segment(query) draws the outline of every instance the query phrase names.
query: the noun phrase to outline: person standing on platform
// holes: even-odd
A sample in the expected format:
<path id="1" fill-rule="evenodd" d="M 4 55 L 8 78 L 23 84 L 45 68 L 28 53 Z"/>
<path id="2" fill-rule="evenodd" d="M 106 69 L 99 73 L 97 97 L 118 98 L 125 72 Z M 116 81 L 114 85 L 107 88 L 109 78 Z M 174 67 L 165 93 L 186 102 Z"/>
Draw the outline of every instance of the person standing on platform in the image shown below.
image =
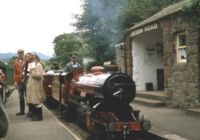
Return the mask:
<path id="1" fill-rule="evenodd" d="M 19 93 L 19 98 L 20 110 L 17 114 L 16 112 L 16 115 L 24 115 L 25 113 L 25 91 L 22 79 L 23 77 L 23 69 L 25 64 L 24 55 L 24 50 L 22 49 L 18 49 L 17 53 L 18 55 L 18 56 L 15 61 L 14 64 L 14 84 L 16 88 L 17 88 Z"/>
<path id="2" fill-rule="evenodd" d="M 80 68 L 81 67 L 79 63 L 77 61 L 77 54 L 74 53 L 70 55 L 71 62 L 68 63 L 65 67 L 64 71 L 68 73 L 71 72 L 77 68 Z"/>
<path id="3" fill-rule="evenodd" d="M 44 72 L 42 64 L 41 65 L 39 57 L 35 54 L 33 55 L 32 56 L 32 60 L 29 64 L 28 68 L 30 72 L 29 77 L 27 83 L 27 104 L 30 104 L 32 107 L 32 117 L 31 115 L 32 121 L 39 121 L 43 119 L 42 110 L 42 104 L 44 95 L 43 86 L 43 76 Z"/>
<path id="4" fill-rule="evenodd" d="M 29 71 L 28 66 L 31 60 L 32 54 L 30 53 L 26 53 L 25 56 L 25 61 L 26 61 L 23 71 L 23 83 L 25 91 L 25 95 L 27 95 L 26 90 L 27 89 L 26 86 L 29 75 Z M 31 109 L 32 111 L 31 105 L 28 104 L 28 111 L 26 115 L 28 116 L 26 117 L 31 117 L 32 113 Z"/>

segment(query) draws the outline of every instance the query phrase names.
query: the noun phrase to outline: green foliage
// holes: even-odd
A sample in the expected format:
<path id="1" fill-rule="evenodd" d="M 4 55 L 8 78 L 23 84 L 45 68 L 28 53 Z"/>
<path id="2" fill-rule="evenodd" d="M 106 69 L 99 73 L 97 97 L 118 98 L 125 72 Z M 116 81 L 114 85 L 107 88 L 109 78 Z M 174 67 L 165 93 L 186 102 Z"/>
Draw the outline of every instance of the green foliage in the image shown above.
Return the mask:
<path id="1" fill-rule="evenodd" d="M 56 56 L 60 56 L 63 55 L 63 51 L 65 53 L 71 53 L 75 51 L 77 51 L 77 49 L 81 46 L 81 42 L 78 39 L 76 35 L 77 34 L 69 34 L 63 33 L 65 34 L 60 35 L 55 38 L 53 42 L 54 46 L 54 51 Z"/>
<path id="2" fill-rule="evenodd" d="M 100 0 L 102 1 L 96 0 L 85 0 L 85 2 L 83 6 L 84 10 L 83 14 L 76 17 L 77 21 L 74 25 L 76 26 L 83 36 L 83 37 L 88 39 L 86 39 L 89 46 L 92 46 L 92 54 L 95 59 L 97 63 L 97 64 L 102 65 L 103 62 L 112 59 L 114 59 L 114 55 L 115 53 L 113 50 L 114 45 L 121 36 L 120 23 L 121 23 L 118 17 L 121 11 L 122 11 L 121 8 L 125 7 L 124 1 L 120 0 Z"/>
<path id="3" fill-rule="evenodd" d="M 147 18 L 151 16 L 162 9 L 163 8 L 169 5 L 177 2 L 181 0 L 130 0 L 127 8 L 124 12 L 122 16 L 126 17 L 124 19 L 124 20 L 123 24 L 124 28 L 129 28 L 138 22 Z"/>
<path id="4" fill-rule="evenodd" d="M 200 0 L 191 0 L 189 5 L 183 8 L 182 15 L 184 19 L 191 22 L 192 26 L 195 26 L 199 28 L 200 26 L 200 17 L 199 19 L 200 15 Z"/>
<path id="5" fill-rule="evenodd" d="M 55 38 L 53 42 L 54 46 L 54 54 L 55 56 L 48 61 L 50 62 L 46 64 L 52 69 L 59 69 L 64 67 L 70 60 L 70 56 L 72 53 L 76 53 L 78 56 L 77 58 L 79 63 L 82 64 L 83 62 L 83 58 L 90 57 L 92 57 L 92 50 L 91 46 L 89 46 L 85 40 L 78 34 L 74 33 L 70 33 L 68 34 L 64 33 L 56 37 Z"/>
<path id="6" fill-rule="evenodd" d="M 68 34 L 64 33 L 65 34 L 62 34 L 56 37 L 53 42 L 54 46 L 54 49 L 55 57 L 50 60 L 50 62 L 55 63 L 59 63 L 57 64 L 62 66 L 62 67 L 67 63 L 70 61 L 70 54 L 73 53 L 79 53 L 79 49 L 80 51 L 82 46 L 82 42 L 81 40 L 78 36 L 77 34 L 73 33 Z"/>

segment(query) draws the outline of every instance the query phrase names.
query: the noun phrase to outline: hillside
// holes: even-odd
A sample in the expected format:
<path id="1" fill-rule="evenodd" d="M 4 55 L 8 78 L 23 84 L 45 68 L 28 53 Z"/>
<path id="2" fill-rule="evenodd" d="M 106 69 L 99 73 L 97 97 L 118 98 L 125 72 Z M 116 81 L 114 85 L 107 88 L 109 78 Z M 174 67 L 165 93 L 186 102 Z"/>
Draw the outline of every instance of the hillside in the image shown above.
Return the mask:
<path id="1" fill-rule="evenodd" d="M 17 54 L 16 53 L 12 53 L 8 52 L 10 53 L 0 53 L 0 60 L 8 60 L 15 56 L 17 56 Z M 39 56 L 41 60 L 47 60 L 51 58 L 51 57 L 46 55 L 39 52 L 32 52 L 35 53 Z"/>

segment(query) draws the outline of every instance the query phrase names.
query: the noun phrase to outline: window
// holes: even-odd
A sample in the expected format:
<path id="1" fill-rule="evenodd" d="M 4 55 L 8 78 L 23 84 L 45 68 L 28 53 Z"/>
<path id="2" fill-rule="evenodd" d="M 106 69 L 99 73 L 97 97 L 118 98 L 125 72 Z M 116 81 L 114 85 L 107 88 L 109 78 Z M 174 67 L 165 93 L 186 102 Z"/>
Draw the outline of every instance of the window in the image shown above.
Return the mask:
<path id="1" fill-rule="evenodd" d="M 187 62 L 186 46 L 186 36 L 185 32 L 183 33 L 181 33 L 177 34 L 177 61 L 178 63 Z"/>

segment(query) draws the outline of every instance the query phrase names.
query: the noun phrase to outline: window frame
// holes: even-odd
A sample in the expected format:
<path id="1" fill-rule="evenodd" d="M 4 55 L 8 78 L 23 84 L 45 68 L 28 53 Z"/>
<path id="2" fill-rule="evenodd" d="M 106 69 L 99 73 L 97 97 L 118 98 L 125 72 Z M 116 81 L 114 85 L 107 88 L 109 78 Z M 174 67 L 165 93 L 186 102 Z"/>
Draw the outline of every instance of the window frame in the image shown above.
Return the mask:
<path id="1" fill-rule="evenodd" d="M 180 49 L 186 49 L 187 47 L 186 42 L 187 38 L 186 40 L 187 35 L 186 37 L 186 32 L 180 32 L 182 33 L 178 33 L 176 37 L 176 53 L 177 63 L 186 63 L 187 61 L 187 52 L 185 52 L 186 54 L 186 58 L 185 59 L 181 59 L 180 56 Z M 184 46 L 180 46 L 179 44 L 180 40 L 180 36 L 182 35 L 185 35 L 185 45 Z"/>

